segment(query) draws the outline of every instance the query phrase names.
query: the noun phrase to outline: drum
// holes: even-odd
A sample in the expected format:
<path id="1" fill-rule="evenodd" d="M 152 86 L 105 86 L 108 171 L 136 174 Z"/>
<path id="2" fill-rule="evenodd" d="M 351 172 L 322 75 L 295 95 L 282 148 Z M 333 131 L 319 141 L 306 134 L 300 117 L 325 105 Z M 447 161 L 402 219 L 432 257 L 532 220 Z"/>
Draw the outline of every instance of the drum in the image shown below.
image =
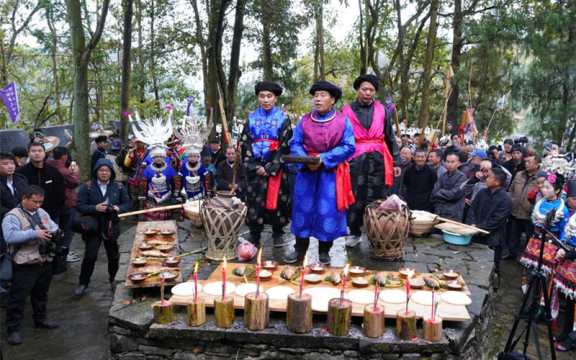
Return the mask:
<path id="1" fill-rule="evenodd" d="M 529 241 L 521 258 L 520 261 L 525 267 L 530 268 L 535 268 L 538 264 L 539 259 L 540 255 L 541 243 L 543 236 L 543 234 L 536 233 Z M 552 269 L 556 265 L 555 256 L 558 247 L 548 242 L 546 242 L 545 245 L 543 259 L 542 268 L 546 273 L 550 274 Z"/>
<path id="2" fill-rule="evenodd" d="M 236 258 L 237 237 L 245 220 L 247 212 L 247 206 L 228 193 L 219 192 L 215 197 L 206 199 L 202 211 L 202 219 L 208 241 L 208 247 L 206 257 L 211 260 L 222 260 L 223 256 L 227 260 Z"/>
<path id="3" fill-rule="evenodd" d="M 366 234 L 370 242 L 370 247 L 371 257 L 381 260 L 391 261 L 401 259 L 403 254 L 403 246 L 404 242 L 408 236 L 410 225 L 410 216 L 409 209 L 405 207 L 402 211 L 384 211 L 379 209 L 382 201 L 375 201 L 366 207 L 364 218 L 364 222 Z"/>
<path id="4" fill-rule="evenodd" d="M 576 263 L 573 261 L 565 260 L 560 263 L 556 268 L 556 273 L 554 277 L 554 282 L 555 286 L 561 290 L 567 297 L 572 298 L 576 297 Z"/>

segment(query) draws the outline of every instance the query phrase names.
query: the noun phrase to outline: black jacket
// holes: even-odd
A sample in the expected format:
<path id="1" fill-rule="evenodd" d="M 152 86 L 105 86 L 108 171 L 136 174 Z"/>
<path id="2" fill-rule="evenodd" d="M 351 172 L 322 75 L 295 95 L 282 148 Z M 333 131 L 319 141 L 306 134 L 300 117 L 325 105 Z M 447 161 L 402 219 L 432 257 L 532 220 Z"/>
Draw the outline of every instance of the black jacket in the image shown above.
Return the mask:
<path id="1" fill-rule="evenodd" d="M 98 160 L 101 159 L 105 158 L 107 154 L 107 151 L 105 150 L 101 150 L 97 147 L 94 151 L 91 158 L 91 170 L 94 170 L 94 168 Z"/>
<path id="2" fill-rule="evenodd" d="M 229 191 L 228 185 L 231 184 L 233 176 L 233 168 L 228 164 L 227 160 L 225 160 L 219 164 L 217 168 L 216 178 L 218 190 Z M 239 162 L 235 180 L 238 186 L 237 196 L 241 198 L 245 195 L 246 191 L 246 181 L 247 177 L 246 170 L 246 166 L 238 159 Z"/>
<path id="3" fill-rule="evenodd" d="M 96 211 L 96 205 L 104 202 L 108 197 L 109 204 L 118 206 L 121 213 L 127 212 L 130 207 L 130 200 L 125 186 L 120 186 L 115 180 L 116 175 L 111 161 L 107 159 L 99 159 L 93 171 L 93 177 L 89 186 L 85 183 L 81 185 L 78 195 L 76 210 L 84 216 L 96 215 L 102 218 L 106 215 Z M 105 164 L 112 169 L 112 175 L 107 186 L 106 194 L 104 196 L 99 187 L 96 175 L 96 170 Z M 119 235 L 120 229 L 118 214 L 114 213 L 111 217 L 113 227 L 114 235 Z"/>
<path id="4" fill-rule="evenodd" d="M 430 211 L 430 200 L 433 188 L 437 180 L 437 176 L 436 171 L 429 164 L 424 164 L 423 169 L 417 170 L 415 164 L 409 168 L 404 175 L 403 182 L 403 189 L 402 193 L 410 210 L 417 210 Z"/>
<path id="5" fill-rule="evenodd" d="M 13 179 L 14 195 L 10 190 L 7 185 L 7 181 L 5 177 L 0 176 L 0 223 L 6 214 L 17 206 L 21 201 L 23 190 L 28 186 L 28 182 L 26 178 L 23 174 L 18 173 L 14 173 L 12 181 Z"/>
<path id="6" fill-rule="evenodd" d="M 66 189 L 63 176 L 58 169 L 44 162 L 43 168 L 37 168 L 31 162 L 17 169 L 17 173 L 24 175 L 28 181 L 28 185 L 39 185 L 45 192 L 44 200 L 41 207 L 47 212 L 52 220 L 56 221 L 65 202 L 65 193 Z"/>
<path id="7" fill-rule="evenodd" d="M 502 165 L 505 168 L 511 173 L 512 177 L 510 181 L 511 184 L 517 173 L 525 170 L 525 161 L 523 158 L 520 163 L 517 166 L 512 159 L 506 162 Z"/>
<path id="8" fill-rule="evenodd" d="M 489 246 L 500 246 L 504 245 L 506 238 L 506 222 L 512 211 L 512 200 L 506 191 L 502 188 L 493 193 L 490 189 L 484 188 L 476 195 L 469 208 L 466 223 L 470 225 L 474 224 L 479 228 L 490 232 L 490 234 L 481 236 L 482 242 Z"/>

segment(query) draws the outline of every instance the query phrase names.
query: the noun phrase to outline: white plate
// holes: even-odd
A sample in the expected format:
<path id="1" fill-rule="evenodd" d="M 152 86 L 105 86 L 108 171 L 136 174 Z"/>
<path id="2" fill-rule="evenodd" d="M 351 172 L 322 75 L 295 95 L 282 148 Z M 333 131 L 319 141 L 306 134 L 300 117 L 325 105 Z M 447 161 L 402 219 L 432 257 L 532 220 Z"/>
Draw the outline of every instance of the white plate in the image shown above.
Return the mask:
<path id="1" fill-rule="evenodd" d="M 287 298 L 289 294 L 295 293 L 295 290 L 289 287 L 283 286 L 276 286 L 267 290 L 266 292 L 269 296 L 270 300 L 283 301 L 287 301 Z"/>
<path id="2" fill-rule="evenodd" d="M 213 283 L 206 284 L 203 289 L 203 292 L 209 295 L 215 296 L 222 295 L 222 282 L 211 282 Z M 229 293 L 235 292 L 234 291 L 236 287 L 233 283 L 227 282 L 226 283 L 226 295 L 231 294 Z"/>
<path id="3" fill-rule="evenodd" d="M 190 296 L 194 295 L 194 282 L 185 282 L 174 286 L 171 290 L 171 291 L 173 295 L 184 296 Z M 203 288 L 201 284 L 197 284 L 198 290 L 198 292 L 201 292 Z"/>
<path id="4" fill-rule="evenodd" d="M 385 290 L 380 293 L 379 298 L 386 303 L 397 304 L 405 303 L 407 299 L 405 291 L 397 290 Z"/>
<path id="5" fill-rule="evenodd" d="M 250 293 L 254 292 L 255 293 L 257 288 L 255 284 L 247 283 L 239 285 L 235 290 L 234 289 L 235 294 L 241 297 L 243 297 Z M 260 288 L 260 292 L 264 293 L 264 290 L 261 285 Z"/>
<path id="6" fill-rule="evenodd" d="M 347 295 L 347 296 L 353 303 L 360 304 L 373 304 L 374 300 L 374 292 L 366 290 L 351 290 Z"/>
<path id="7" fill-rule="evenodd" d="M 442 294 L 442 300 L 447 303 L 455 305 L 469 305 L 473 302 L 472 301 L 467 295 L 461 292 L 451 291 L 447 291 Z"/>
<path id="8" fill-rule="evenodd" d="M 303 293 L 306 293 L 312 296 L 312 310 L 322 312 L 328 312 L 328 304 L 331 299 L 336 298 L 340 298 L 341 291 L 335 288 L 323 287 L 316 287 L 303 290 Z M 344 297 L 348 298 L 347 296 Z"/>
<path id="9" fill-rule="evenodd" d="M 419 291 L 411 294 L 410 297 L 411 301 L 412 301 L 418 304 L 426 306 L 431 306 L 432 304 L 432 292 L 424 291 Z M 436 303 L 440 302 L 441 298 L 440 292 L 436 292 L 434 296 L 434 300 Z"/>

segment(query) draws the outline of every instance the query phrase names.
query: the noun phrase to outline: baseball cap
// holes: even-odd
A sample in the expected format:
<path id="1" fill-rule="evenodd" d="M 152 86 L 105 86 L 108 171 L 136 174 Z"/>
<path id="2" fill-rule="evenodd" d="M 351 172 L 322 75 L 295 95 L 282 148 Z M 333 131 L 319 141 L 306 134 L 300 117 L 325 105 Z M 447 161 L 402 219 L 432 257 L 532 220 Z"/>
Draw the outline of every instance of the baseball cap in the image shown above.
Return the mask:
<path id="1" fill-rule="evenodd" d="M 123 144 L 121 139 L 117 139 L 113 141 L 111 147 L 112 150 L 116 151 L 121 149 Z"/>
<path id="2" fill-rule="evenodd" d="M 484 150 L 480 149 L 476 149 L 475 151 L 469 153 L 469 155 L 473 157 L 478 156 L 483 159 L 485 159 L 487 158 L 487 154 Z"/>

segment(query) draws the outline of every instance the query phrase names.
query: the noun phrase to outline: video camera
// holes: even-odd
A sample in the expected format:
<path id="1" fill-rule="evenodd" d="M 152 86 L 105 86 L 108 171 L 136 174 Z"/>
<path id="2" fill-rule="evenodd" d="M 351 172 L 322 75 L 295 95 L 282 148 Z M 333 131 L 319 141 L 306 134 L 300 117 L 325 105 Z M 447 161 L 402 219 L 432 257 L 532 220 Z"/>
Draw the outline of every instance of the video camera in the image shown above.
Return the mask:
<path id="1" fill-rule="evenodd" d="M 58 256 L 60 257 L 67 256 L 69 252 L 69 248 L 60 245 L 60 242 L 64 234 L 63 230 L 58 229 L 49 233 L 52 236 L 49 242 L 41 242 L 39 245 L 39 253 L 42 255 L 47 255 L 51 254 L 54 256 Z"/>

